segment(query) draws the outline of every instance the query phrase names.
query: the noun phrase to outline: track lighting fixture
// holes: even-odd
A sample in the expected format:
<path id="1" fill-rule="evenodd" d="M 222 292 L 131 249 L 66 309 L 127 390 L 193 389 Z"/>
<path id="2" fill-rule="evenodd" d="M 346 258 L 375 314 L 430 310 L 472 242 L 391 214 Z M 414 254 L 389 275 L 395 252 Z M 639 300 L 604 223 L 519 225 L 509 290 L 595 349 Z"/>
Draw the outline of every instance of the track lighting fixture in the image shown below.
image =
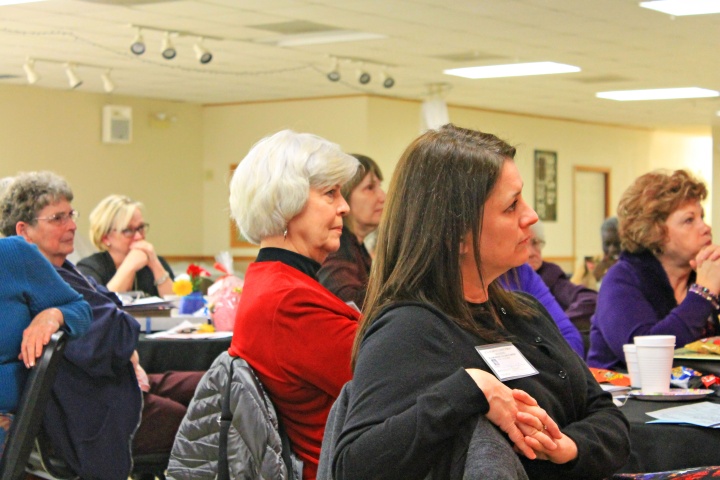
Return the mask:
<path id="1" fill-rule="evenodd" d="M 371 76 L 368 72 L 364 71 L 359 71 L 358 74 L 358 82 L 363 85 L 364 85 L 368 84 L 371 80 Z"/>
<path id="2" fill-rule="evenodd" d="M 35 70 L 35 63 L 47 63 L 61 65 L 64 70 L 67 77 L 69 86 L 73 89 L 77 88 L 83 84 L 83 80 L 79 78 L 76 69 L 79 67 L 87 68 L 102 69 L 103 73 L 100 76 L 104 91 L 108 93 L 113 92 L 116 86 L 110 76 L 112 70 L 107 67 L 94 64 L 75 62 L 71 62 L 63 60 L 46 58 L 28 58 L 23 66 L 29 84 L 36 84 L 41 78 Z"/>
<path id="3" fill-rule="evenodd" d="M 395 84 L 395 82 L 394 78 L 390 76 L 386 73 L 382 73 L 382 84 L 384 88 L 388 89 L 392 88 Z"/>
<path id="4" fill-rule="evenodd" d="M 101 75 L 101 78 L 105 92 L 110 93 L 114 91 L 115 87 L 115 85 L 110 76 L 111 71 L 112 70 L 108 69 Z"/>
<path id="5" fill-rule="evenodd" d="M 202 38 L 196 43 L 195 43 L 193 48 L 197 59 L 201 64 L 206 64 L 211 62 L 213 57 L 212 53 L 208 49 L 204 47 Z"/>
<path id="6" fill-rule="evenodd" d="M 68 78 L 68 81 L 71 88 L 74 89 L 78 87 L 84 82 L 80 79 L 75 71 L 75 65 L 70 63 L 65 63 L 65 72 Z"/>
<path id="7" fill-rule="evenodd" d="M 332 68 L 326 75 L 327 79 L 332 82 L 336 82 L 340 80 L 341 76 L 338 67 L 338 60 L 337 58 L 333 58 L 333 64 Z"/>
<path id="8" fill-rule="evenodd" d="M 146 51 L 146 46 L 143 38 L 141 29 L 138 28 L 137 33 L 130 47 L 131 52 L 136 55 L 141 55 Z"/>
<path id="9" fill-rule="evenodd" d="M 34 67 L 35 61 L 29 58 L 23 66 L 29 84 L 33 84 L 37 83 L 40 78 L 39 74 L 36 71 Z"/>
<path id="10" fill-rule="evenodd" d="M 167 60 L 175 59 L 177 51 L 172 42 L 170 37 L 194 37 L 198 39 L 196 43 L 192 46 L 197 59 L 203 65 L 210 63 L 214 57 L 211 51 L 204 46 L 204 41 L 209 39 L 216 40 L 224 40 L 223 38 L 205 35 L 195 32 L 184 31 L 172 29 L 166 29 L 145 25 L 132 24 L 129 26 L 137 30 L 137 34 L 135 40 L 131 46 L 131 51 L 138 56 L 145 52 L 145 45 L 142 35 L 142 31 L 160 32 L 164 33 L 161 48 L 162 57 Z"/>
<path id="11" fill-rule="evenodd" d="M 165 32 L 162 43 L 161 47 L 161 51 L 162 57 L 168 60 L 174 59 L 177 53 L 170 39 L 170 32 Z"/>

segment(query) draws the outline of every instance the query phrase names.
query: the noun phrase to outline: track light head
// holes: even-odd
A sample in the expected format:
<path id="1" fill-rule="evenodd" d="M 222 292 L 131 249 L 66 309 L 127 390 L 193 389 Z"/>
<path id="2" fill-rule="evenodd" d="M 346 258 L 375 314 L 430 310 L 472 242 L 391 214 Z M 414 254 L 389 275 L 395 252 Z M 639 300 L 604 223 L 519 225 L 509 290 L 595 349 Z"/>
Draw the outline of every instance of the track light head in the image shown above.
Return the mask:
<path id="1" fill-rule="evenodd" d="M 140 28 L 138 31 L 130 47 L 131 52 L 136 55 L 141 55 L 146 51 L 146 46 Z"/>
<path id="2" fill-rule="evenodd" d="M 80 86 L 83 82 L 77 75 L 75 71 L 75 64 L 65 63 L 65 70 L 68 80 L 70 88 L 74 89 Z"/>
<path id="3" fill-rule="evenodd" d="M 198 60 L 201 64 L 206 64 L 211 62 L 213 58 L 212 53 L 208 49 L 204 47 L 202 43 L 202 39 L 196 43 L 193 48 L 196 56 Z"/>
<path id="4" fill-rule="evenodd" d="M 115 85 L 110 76 L 111 71 L 112 70 L 108 69 L 101 75 L 101 79 L 103 84 L 104 91 L 108 93 L 112 93 L 115 89 Z"/>
<path id="5" fill-rule="evenodd" d="M 171 42 L 169 32 L 166 32 L 163 38 L 161 49 L 161 53 L 163 58 L 167 60 L 171 60 L 171 59 L 175 58 L 176 54 L 177 54 L 176 50 Z"/>
<path id="6" fill-rule="evenodd" d="M 333 63 L 331 69 L 326 73 L 326 77 L 329 81 L 333 82 L 337 82 L 341 79 L 341 75 L 338 68 L 338 59 L 331 57 Z"/>
<path id="7" fill-rule="evenodd" d="M 364 71 L 360 71 L 358 75 L 358 82 L 363 85 L 364 85 L 368 84 L 371 80 L 371 76 L 368 72 Z"/>
<path id="8" fill-rule="evenodd" d="M 23 68 L 27 77 L 28 83 L 32 85 L 38 82 L 40 78 L 39 74 L 35 71 L 34 64 L 35 63 L 33 59 L 28 59 L 23 66 Z"/>
<path id="9" fill-rule="evenodd" d="M 390 76 L 386 73 L 383 73 L 382 78 L 382 84 L 384 88 L 388 89 L 392 88 L 395 84 L 395 82 L 394 78 Z"/>

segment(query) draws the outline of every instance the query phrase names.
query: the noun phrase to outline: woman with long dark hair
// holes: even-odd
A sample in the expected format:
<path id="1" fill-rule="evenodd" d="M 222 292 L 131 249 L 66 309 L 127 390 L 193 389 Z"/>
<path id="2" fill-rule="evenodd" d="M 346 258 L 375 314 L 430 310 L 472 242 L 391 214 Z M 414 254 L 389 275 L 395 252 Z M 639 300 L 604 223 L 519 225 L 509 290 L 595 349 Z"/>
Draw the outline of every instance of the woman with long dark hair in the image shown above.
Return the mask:
<path id="1" fill-rule="evenodd" d="M 628 424 L 607 393 L 603 392 L 579 356 L 570 348 L 545 310 L 530 296 L 504 291 L 497 279 L 509 269 L 528 261 L 529 228 L 538 217 L 522 196 L 523 183 L 513 159 L 516 149 L 493 135 L 448 125 L 420 136 L 405 151 L 394 174 L 387 197 L 365 309 L 353 350 L 354 375 L 342 431 L 335 445 L 333 465 L 335 479 L 365 478 L 455 478 L 479 465 L 495 463 L 497 456 L 477 457 L 470 442 L 476 427 L 502 430 L 507 451 L 515 446 L 529 478 L 605 478 L 621 467 L 629 455 Z"/>

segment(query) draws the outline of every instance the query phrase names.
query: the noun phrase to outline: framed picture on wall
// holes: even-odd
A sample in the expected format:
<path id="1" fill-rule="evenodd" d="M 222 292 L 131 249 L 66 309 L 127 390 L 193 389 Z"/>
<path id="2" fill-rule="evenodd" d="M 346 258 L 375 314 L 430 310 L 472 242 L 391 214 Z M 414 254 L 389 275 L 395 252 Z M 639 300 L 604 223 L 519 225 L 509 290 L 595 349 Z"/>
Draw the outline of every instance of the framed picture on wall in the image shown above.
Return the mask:
<path id="1" fill-rule="evenodd" d="M 534 185 L 535 197 L 534 207 L 540 219 L 544 221 L 557 221 L 557 153 L 551 151 L 535 150 L 534 155 L 534 163 L 535 181 Z"/>

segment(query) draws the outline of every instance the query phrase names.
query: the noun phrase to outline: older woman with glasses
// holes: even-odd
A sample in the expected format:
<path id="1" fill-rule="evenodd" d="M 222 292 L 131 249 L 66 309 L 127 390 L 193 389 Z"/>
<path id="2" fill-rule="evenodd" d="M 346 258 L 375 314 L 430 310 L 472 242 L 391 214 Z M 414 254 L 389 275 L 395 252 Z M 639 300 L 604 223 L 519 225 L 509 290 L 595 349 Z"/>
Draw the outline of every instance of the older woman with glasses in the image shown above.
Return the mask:
<path id="1" fill-rule="evenodd" d="M 85 336 L 69 341 L 55 381 L 50 402 L 46 410 L 43 424 L 55 454 L 66 462 L 78 477 L 102 480 L 126 480 L 130 474 L 133 454 L 158 454 L 169 453 L 178 427 L 203 372 L 166 372 L 162 374 L 146 374 L 140 365 L 136 350 L 140 326 L 134 318 L 119 308 L 119 301 L 116 295 L 90 277 L 84 277 L 66 257 L 73 252 L 77 213 L 72 207 L 73 191 L 64 179 L 50 172 L 31 172 L 18 175 L 0 200 L 0 232 L 6 236 L 17 236 L 34 245 L 53 266 L 58 275 L 90 305 L 92 320 Z"/>
<path id="2" fill-rule="evenodd" d="M 91 242 L 101 251 L 79 261 L 77 267 L 84 275 L 94 278 L 98 283 L 106 286 L 111 291 L 118 292 L 131 291 L 141 291 L 149 295 L 167 295 L 172 293 L 173 272 L 165 259 L 157 255 L 152 244 L 145 239 L 150 225 L 144 222 L 141 209 L 142 204 L 122 195 L 110 195 L 101 201 L 90 214 L 90 232 Z"/>
<path id="3" fill-rule="evenodd" d="M 530 253 L 528 263 L 536 271 L 567 315 L 580 332 L 589 333 L 591 316 L 595 313 L 597 298 L 597 292 L 584 286 L 572 283 L 567 275 L 559 265 L 544 260 L 542 250 L 545 245 L 545 240 L 543 224 L 539 222 L 531 226 Z"/>

